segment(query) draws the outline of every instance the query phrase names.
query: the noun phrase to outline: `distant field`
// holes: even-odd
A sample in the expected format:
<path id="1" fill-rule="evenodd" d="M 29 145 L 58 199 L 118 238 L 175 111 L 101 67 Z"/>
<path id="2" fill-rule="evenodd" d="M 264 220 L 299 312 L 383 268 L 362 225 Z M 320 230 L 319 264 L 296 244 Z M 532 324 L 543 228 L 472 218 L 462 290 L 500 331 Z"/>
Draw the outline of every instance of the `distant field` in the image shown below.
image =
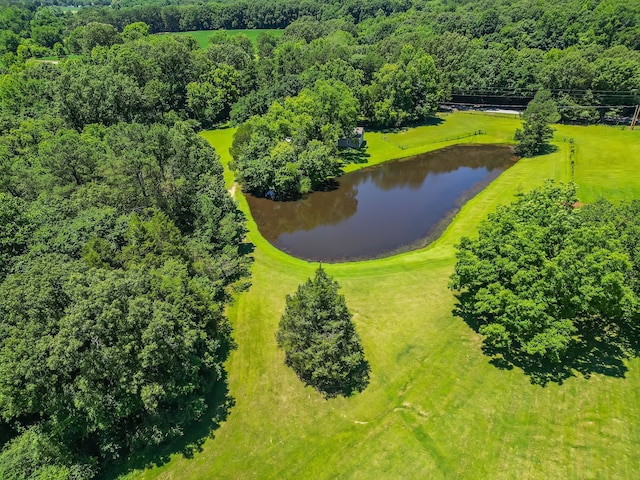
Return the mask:
<path id="1" fill-rule="evenodd" d="M 225 30 L 229 35 L 234 36 L 240 34 L 244 34 L 256 45 L 258 35 L 262 32 L 271 32 L 280 37 L 285 30 L 279 29 L 239 29 L 237 30 Z M 218 30 L 200 30 L 198 31 L 181 32 L 171 33 L 175 35 L 191 35 L 195 37 L 201 48 L 206 49 L 208 46 L 208 37 Z"/>
<path id="2" fill-rule="evenodd" d="M 541 184 L 546 179 L 571 180 L 568 139 L 573 137 L 577 150 L 575 174 L 580 200 L 588 203 L 603 195 L 615 200 L 640 197 L 640 131 L 602 126 L 557 126 L 554 142 L 558 149 L 554 154 L 519 161 L 463 207 L 441 238 L 426 248 L 382 260 L 326 265 L 326 270 L 339 280 L 371 365 L 371 383 L 365 391 L 352 397 L 327 400 L 301 382 L 285 364 L 283 352 L 276 347 L 275 333 L 287 294 L 314 272 L 315 264 L 298 260 L 275 249 L 259 234 L 242 194 L 235 194 L 248 218 L 249 240 L 255 247 L 251 290 L 240 295 L 228 311 L 237 345 L 227 364 L 229 389 L 235 403 L 226 421 L 192 454 L 161 452 L 150 469 L 131 472 L 126 478 L 155 479 L 379 479 L 636 479 L 640 470 L 640 358 L 627 361 L 625 379 L 594 373 L 589 379 L 578 375 L 559 385 L 537 386 L 520 369 L 502 370 L 493 366 L 481 350 L 481 338 L 451 311 L 455 300 L 447 285 L 455 260 L 454 246 L 463 235 L 475 235 L 479 222 L 498 205 L 510 202 L 516 194 Z M 441 116 L 442 123 L 393 133 L 365 132 L 370 156 L 366 165 L 349 165 L 350 170 L 393 158 L 431 150 L 455 143 L 510 143 L 520 120 L 470 113 L 457 113 Z M 202 133 L 228 164 L 233 128 Z M 232 172 L 226 172 L 227 184 L 233 181 Z M 195 430 L 194 435 L 204 438 L 204 432 Z"/>
<path id="3" fill-rule="evenodd" d="M 258 35 L 262 32 L 272 32 L 278 37 L 282 35 L 284 31 L 283 29 L 240 29 L 236 30 L 225 30 L 229 35 L 234 36 L 240 34 L 245 34 L 256 46 Z M 178 32 L 172 32 L 157 34 L 160 35 L 164 35 L 168 34 L 177 35 L 193 35 L 202 49 L 206 49 L 208 46 L 208 38 L 210 35 L 219 30 L 198 30 L 200 31 Z M 49 56 L 38 58 L 38 60 L 45 61 L 56 61 L 60 58 L 56 56 Z M 66 58 L 76 57 L 79 55 L 70 55 Z M 78 8 L 76 7 L 67 7 L 70 8 Z"/>
<path id="4" fill-rule="evenodd" d="M 73 6 L 57 6 L 59 7 L 56 7 L 65 12 L 70 12 L 75 14 L 81 7 Z"/>

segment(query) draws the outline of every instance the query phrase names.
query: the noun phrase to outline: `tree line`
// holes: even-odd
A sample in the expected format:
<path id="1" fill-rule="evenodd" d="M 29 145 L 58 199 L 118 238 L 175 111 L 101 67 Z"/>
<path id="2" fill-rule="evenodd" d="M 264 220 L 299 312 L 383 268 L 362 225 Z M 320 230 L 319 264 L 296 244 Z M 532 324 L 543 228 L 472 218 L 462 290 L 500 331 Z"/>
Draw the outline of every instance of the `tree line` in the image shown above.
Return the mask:
<path id="1" fill-rule="evenodd" d="M 181 120 L 194 119 L 205 129 L 227 121 L 240 125 L 247 123 L 236 143 L 234 164 L 247 189 L 262 195 L 273 189 L 281 199 L 317 188 L 336 172 L 336 138 L 350 135 L 356 122 L 388 128 L 421 121 L 434 114 L 439 101 L 449 98 L 452 92 L 473 92 L 481 88 L 505 92 L 534 92 L 542 88 L 567 92 L 555 95 L 561 117 L 565 121 L 594 122 L 605 116 L 621 113 L 615 106 L 638 101 L 640 78 L 640 53 L 621 45 L 607 49 L 597 44 L 550 51 L 491 43 L 450 32 L 436 34 L 425 25 L 415 25 L 422 13 L 409 12 L 387 16 L 382 15 L 355 23 L 347 19 L 317 20 L 308 16 L 290 23 L 280 38 L 268 33 L 261 34 L 255 45 L 245 36 L 216 32 L 210 36 L 208 49 L 201 50 L 192 37 L 153 36 L 147 23 L 137 22 L 125 26 L 121 32 L 109 24 L 95 22 L 73 29 L 63 48 L 78 55 L 55 64 L 34 62 L 18 47 L 18 53 L 7 52 L 2 58 L 7 73 L 0 79 L 0 129 L 7 132 L 25 119 L 36 119 L 53 113 L 78 131 L 93 123 L 111 124 L 123 121 L 158 122 L 166 115 L 174 115 Z M 338 120 L 333 113 L 322 116 L 324 124 L 297 113 L 264 135 L 258 156 L 244 140 L 257 115 L 267 118 L 280 108 L 290 111 L 292 106 L 314 103 L 306 92 L 318 92 L 317 82 L 322 81 L 329 106 L 330 89 L 349 106 L 349 116 Z M 317 150 L 302 162 L 299 157 L 312 139 L 321 143 L 325 150 Z M 272 153 L 278 143 L 297 136 L 297 132 L 307 132 L 304 140 Z M 610 111 L 592 108 L 601 101 L 613 107 Z M 246 155 L 257 161 L 248 169 L 244 169 Z M 309 158 L 327 158 L 326 168 Z"/>
<path id="2" fill-rule="evenodd" d="M 227 122 L 239 125 L 232 151 L 236 176 L 247 190 L 285 199 L 319 188 L 341 171 L 336 139 L 350 135 L 359 123 L 391 128 L 426 120 L 452 91 L 476 88 L 579 90 L 595 98 L 598 90 L 637 90 L 640 62 L 634 35 L 637 30 L 637 7 L 613 0 L 598 2 L 567 17 L 556 13 L 551 3 L 454 2 L 282 1 L 233 2 L 186 4 L 130 0 L 102 7 L 85 6 L 73 14 L 36 2 L 12 3 L 0 9 L 0 450 L 0 478 L 89 478 L 143 449 L 179 436 L 211 408 L 211 390 L 224 387 L 224 359 L 233 342 L 224 310 L 234 293 L 248 286 L 249 270 L 243 217 L 225 189 L 219 156 L 196 132 Z M 369 370 L 337 285 L 320 271 L 289 301 L 278 340 L 286 352 L 287 361 L 304 381 L 331 395 L 364 388 Z M 579 324 L 550 324 L 529 336 L 518 336 L 492 317 L 483 331 L 496 346 L 524 347 L 527 354 L 559 359 L 571 350 Z M 155 31 L 216 27 L 208 19 L 227 27 L 287 26 L 281 38 L 266 32 L 254 44 L 245 36 L 214 32 L 205 51 L 190 36 L 152 35 Z M 543 99 L 529 111 L 522 139 L 535 138 L 534 150 L 551 135 L 546 124 L 554 115 Z M 618 314 L 610 302 L 634 300 L 619 277 L 630 278 L 635 260 L 631 252 L 607 279 L 623 294 L 606 303 L 603 315 Z M 336 313 L 328 326 L 302 307 L 316 298 L 328 298 Z M 618 227 L 618 242 L 633 242 L 623 220 L 634 211 L 631 205 L 603 234 L 605 247 L 618 248 L 608 230 Z M 335 358 L 333 371 L 323 371 L 317 353 L 333 349 L 338 342 L 346 346 L 345 357 Z M 290 340 L 310 321 L 317 328 L 299 344 Z M 580 238 L 561 237 L 563 242 L 580 252 Z M 602 23 L 613 7 L 621 24 Z M 57 54 L 60 63 L 42 62 L 32 57 Z M 462 277 L 453 283 L 462 290 L 471 288 Z M 577 120 L 598 120 L 588 112 Z M 584 101 L 572 95 L 563 101 Z"/>
<path id="3" fill-rule="evenodd" d="M 225 189 L 219 156 L 197 132 L 197 123 L 169 116 L 158 122 L 119 121 L 87 124 L 77 130 L 70 117 L 51 116 L 26 120 L 0 137 L 0 294 L 0 443 L 0 477 L 10 479 L 37 478 L 86 479 L 142 450 L 181 436 L 186 428 L 220 405 L 210 399 L 213 389 L 224 391 L 224 362 L 233 344 L 229 322 L 223 313 L 233 294 L 248 286 L 249 260 L 244 250 L 244 218 Z"/>

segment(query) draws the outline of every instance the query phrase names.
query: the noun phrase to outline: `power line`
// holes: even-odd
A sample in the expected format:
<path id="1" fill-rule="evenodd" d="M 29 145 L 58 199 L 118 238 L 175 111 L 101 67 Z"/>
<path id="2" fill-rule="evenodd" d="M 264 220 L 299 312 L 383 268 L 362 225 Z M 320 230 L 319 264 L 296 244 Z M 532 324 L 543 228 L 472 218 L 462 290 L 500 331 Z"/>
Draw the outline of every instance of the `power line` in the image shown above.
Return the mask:
<path id="1" fill-rule="evenodd" d="M 564 93 L 585 94 L 589 93 L 596 94 L 618 96 L 636 96 L 640 95 L 640 89 L 627 91 L 617 90 L 605 90 L 561 89 L 549 89 L 550 92 L 555 93 Z M 534 89 L 526 89 L 503 87 L 479 88 L 473 87 L 468 89 L 452 91 L 452 94 L 460 95 L 464 95 L 465 93 L 478 92 L 497 93 L 501 92 L 531 94 L 536 95 L 534 94 L 538 91 Z"/>
<path id="2" fill-rule="evenodd" d="M 589 108 L 598 109 L 626 108 L 636 108 L 637 105 L 570 105 L 561 105 L 556 108 L 573 109 Z M 501 108 L 516 107 L 512 105 L 498 104 L 487 104 L 456 102 L 440 102 L 440 105 L 453 106 L 485 107 L 497 107 Z"/>

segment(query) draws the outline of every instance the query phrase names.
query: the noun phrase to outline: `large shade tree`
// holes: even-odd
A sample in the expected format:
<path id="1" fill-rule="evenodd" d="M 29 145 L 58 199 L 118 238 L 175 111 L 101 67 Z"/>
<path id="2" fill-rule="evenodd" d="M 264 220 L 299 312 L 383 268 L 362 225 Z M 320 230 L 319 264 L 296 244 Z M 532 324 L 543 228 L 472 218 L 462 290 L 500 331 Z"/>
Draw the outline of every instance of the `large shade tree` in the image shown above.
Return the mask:
<path id="1" fill-rule="evenodd" d="M 549 143 L 553 136 L 554 131 L 550 124 L 560 121 L 560 115 L 558 111 L 556 103 L 548 90 L 539 90 L 534 97 L 529 103 L 523 115 L 523 130 L 516 129 L 515 137 L 518 142 L 516 149 L 516 154 L 526 157 L 538 155 L 545 152 L 549 147 Z"/>
<path id="2" fill-rule="evenodd" d="M 487 351 L 500 357 L 505 361 L 529 368 L 546 366 L 555 371 L 567 371 L 582 355 L 617 350 L 633 330 L 638 318 L 638 293 L 635 282 L 634 251 L 638 238 L 636 228 L 615 217 L 629 218 L 627 214 L 614 214 L 616 209 L 603 210 L 604 218 L 591 212 L 591 206 L 581 210 L 576 208 L 575 186 L 548 184 L 518 198 L 512 205 L 500 207 L 481 224 L 477 239 L 463 238 L 458 246 L 457 261 L 450 286 L 458 292 L 459 303 L 455 311 L 483 334 Z"/>

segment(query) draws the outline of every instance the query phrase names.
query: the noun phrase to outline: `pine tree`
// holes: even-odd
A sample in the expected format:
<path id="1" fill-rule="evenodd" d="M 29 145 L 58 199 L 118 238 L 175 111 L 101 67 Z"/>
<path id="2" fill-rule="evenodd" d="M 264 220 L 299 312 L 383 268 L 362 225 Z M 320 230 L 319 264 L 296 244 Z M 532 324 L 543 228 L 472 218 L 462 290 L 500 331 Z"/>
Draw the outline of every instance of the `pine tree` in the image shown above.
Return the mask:
<path id="1" fill-rule="evenodd" d="M 529 104 L 523 115 L 523 130 L 517 129 L 515 135 L 515 139 L 519 142 L 516 148 L 516 153 L 521 156 L 525 157 L 529 157 L 541 154 L 549 147 L 549 142 L 553 137 L 554 130 L 549 124 L 554 123 L 560 120 L 560 116 L 556 104 L 548 90 L 539 90 Z"/>
<path id="2" fill-rule="evenodd" d="M 361 344 L 343 295 L 338 294 L 339 285 L 320 267 L 316 270 L 315 277 L 302 284 L 294 295 L 287 295 L 285 312 L 281 318 L 277 335 L 278 345 L 285 350 L 285 363 L 292 368 L 302 380 L 328 396 L 347 395 L 354 391 L 362 391 L 368 383 L 369 375 L 369 366 L 365 359 Z"/>

